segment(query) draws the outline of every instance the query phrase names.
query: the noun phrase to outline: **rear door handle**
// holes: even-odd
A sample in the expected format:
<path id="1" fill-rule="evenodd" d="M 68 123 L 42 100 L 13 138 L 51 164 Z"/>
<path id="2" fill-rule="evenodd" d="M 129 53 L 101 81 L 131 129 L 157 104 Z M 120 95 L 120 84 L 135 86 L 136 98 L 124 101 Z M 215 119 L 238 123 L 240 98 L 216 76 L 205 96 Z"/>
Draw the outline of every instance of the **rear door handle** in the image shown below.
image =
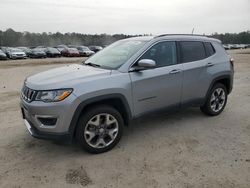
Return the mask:
<path id="1" fill-rule="evenodd" d="M 215 64 L 210 62 L 209 64 L 208 62 L 206 66 L 209 67 L 213 66 Z"/>
<path id="2" fill-rule="evenodd" d="M 171 71 L 170 70 L 169 74 L 176 74 L 181 72 L 181 70 L 179 69 L 175 69 Z"/>

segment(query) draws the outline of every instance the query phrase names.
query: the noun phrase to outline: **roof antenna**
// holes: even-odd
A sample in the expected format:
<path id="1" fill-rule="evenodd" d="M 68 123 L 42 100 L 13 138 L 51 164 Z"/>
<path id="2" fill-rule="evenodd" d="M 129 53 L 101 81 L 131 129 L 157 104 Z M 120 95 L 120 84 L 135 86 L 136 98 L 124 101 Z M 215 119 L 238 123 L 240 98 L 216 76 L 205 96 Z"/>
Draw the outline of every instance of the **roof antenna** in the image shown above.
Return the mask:
<path id="1" fill-rule="evenodd" d="M 192 31 L 192 35 L 193 35 L 195 27 L 194 29 L 193 27 Z"/>

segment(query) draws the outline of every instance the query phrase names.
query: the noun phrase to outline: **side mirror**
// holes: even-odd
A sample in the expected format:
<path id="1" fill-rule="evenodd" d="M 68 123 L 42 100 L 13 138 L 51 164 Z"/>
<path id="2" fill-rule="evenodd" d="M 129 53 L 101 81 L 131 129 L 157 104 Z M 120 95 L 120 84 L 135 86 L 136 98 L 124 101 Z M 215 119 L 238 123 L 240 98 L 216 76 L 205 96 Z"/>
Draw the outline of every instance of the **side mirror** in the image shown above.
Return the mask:
<path id="1" fill-rule="evenodd" d="M 152 69 L 156 67 L 156 62 L 154 60 L 148 59 L 140 59 L 142 60 L 138 61 L 137 66 L 132 67 L 130 70 L 130 72 L 140 71 L 148 69 Z"/>
<path id="2" fill-rule="evenodd" d="M 156 62 L 154 60 L 148 59 L 141 59 L 140 61 L 139 59 L 138 66 L 138 67 L 142 68 L 147 69 L 155 68 L 156 66 Z"/>

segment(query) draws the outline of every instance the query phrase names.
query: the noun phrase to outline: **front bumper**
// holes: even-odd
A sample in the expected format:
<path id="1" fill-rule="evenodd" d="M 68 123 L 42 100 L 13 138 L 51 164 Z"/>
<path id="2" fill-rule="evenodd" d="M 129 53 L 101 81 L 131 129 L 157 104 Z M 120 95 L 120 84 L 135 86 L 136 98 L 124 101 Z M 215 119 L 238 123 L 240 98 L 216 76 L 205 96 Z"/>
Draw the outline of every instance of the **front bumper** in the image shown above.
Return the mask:
<path id="1" fill-rule="evenodd" d="M 76 97 L 73 95 L 71 95 L 63 101 L 55 103 L 46 103 L 39 101 L 35 101 L 28 103 L 21 97 L 20 105 L 23 119 L 26 126 L 31 135 L 36 138 L 55 140 L 61 139 L 66 140 L 72 138 L 73 134 L 69 129 L 72 118 L 74 114 L 77 103 Z"/>
<path id="2" fill-rule="evenodd" d="M 0 60 L 7 60 L 7 56 L 1 56 L 0 54 Z"/>
<path id="3" fill-rule="evenodd" d="M 66 141 L 71 140 L 71 134 L 67 133 L 63 134 L 64 133 L 58 134 L 52 133 L 42 132 L 35 128 L 28 120 L 24 119 L 24 123 L 27 129 L 31 135 L 32 136 L 35 138 L 41 139 L 52 140 L 61 140 Z"/>
<path id="4" fill-rule="evenodd" d="M 14 59 L 26 59 L 28 57 L 25 55 L 12 55 L 11 58 Z"/>

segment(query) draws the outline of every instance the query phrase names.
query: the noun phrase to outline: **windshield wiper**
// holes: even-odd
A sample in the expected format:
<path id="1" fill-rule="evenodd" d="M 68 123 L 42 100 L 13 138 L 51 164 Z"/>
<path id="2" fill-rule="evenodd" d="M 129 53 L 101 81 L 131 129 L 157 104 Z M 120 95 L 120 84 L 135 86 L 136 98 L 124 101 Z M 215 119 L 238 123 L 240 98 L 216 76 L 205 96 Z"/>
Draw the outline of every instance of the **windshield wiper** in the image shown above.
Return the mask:
<path id="1" fill-rule="evenodd" d="M 90 63 L 83 63 L 86 65 L 94 67 L 100 67 L 100 65 L 89 62 Z"/>

